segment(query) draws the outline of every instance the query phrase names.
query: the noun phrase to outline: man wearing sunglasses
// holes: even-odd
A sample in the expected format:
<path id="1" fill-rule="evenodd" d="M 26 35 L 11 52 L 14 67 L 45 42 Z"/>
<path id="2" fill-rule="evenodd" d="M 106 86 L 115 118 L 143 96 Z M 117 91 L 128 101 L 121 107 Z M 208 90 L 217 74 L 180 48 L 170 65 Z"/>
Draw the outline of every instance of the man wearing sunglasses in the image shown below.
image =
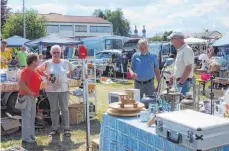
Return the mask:
<path id="1" fill-rule="evenodd" d="M 174 32 L 168 37 L 166 38 L 170 39 L 172 44 L 173 44 L 177 51 L 177 54 L 175 62 L 174 75 L 174 80 L 176 81 L 177 87 L 181 89 L 181 92 L 184 96 L 190 90 L 193 80 L 192 81 L 193 77 L 194 61 L 194 54 L 192 48 L 185 43 L 184 41 L 184 37 L 183 33 L 179 32 Z"/>

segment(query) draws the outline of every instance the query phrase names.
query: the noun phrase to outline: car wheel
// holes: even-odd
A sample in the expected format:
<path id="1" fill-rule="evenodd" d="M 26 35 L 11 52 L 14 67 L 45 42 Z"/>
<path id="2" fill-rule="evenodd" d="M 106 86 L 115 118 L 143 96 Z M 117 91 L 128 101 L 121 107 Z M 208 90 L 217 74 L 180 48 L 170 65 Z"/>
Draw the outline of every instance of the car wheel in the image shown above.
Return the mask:
<path id="1" fill-rule="evenodd" d="M 19 93 L 12 93 L 8 99 L 7 104 L 7 108 L 11 110 L 12 112 L 16 113 L 20 113 L 20 110 L 16 109 L 15 106 L 18 94 Z"/>

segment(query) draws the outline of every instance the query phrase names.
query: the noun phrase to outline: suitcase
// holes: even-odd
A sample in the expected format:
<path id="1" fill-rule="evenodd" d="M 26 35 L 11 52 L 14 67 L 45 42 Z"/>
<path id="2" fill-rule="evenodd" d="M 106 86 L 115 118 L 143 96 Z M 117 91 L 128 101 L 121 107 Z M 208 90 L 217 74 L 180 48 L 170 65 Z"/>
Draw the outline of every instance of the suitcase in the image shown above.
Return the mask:
<path id="1" fill-rule="evenodd" d="M 210 115 L 191 110 L 181 110 L 183 111 L 178 111 L 162 113 L 156 116 L 156 133 L 160 136 L 165 137 L 169 141 L 173 143 L 183 145 L 187 147 L 198 151 L 211 149 L 229 144 L 229 119 L 224 118 Z"/>

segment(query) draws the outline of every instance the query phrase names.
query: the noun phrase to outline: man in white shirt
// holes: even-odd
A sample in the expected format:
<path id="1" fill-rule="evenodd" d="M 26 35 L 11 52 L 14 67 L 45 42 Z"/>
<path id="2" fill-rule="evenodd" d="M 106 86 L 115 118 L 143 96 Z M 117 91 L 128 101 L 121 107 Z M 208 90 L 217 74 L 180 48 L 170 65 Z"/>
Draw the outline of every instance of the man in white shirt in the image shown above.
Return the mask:
<path id="1" fill-rule="evenodd" d="M 174 73 L 174 78 L 176 81 L 177 87 L 179 87 L 181 88 L 181 92 L 184 96 L 190 90 L 192 83 L 194 64 L 194 54 L 192 48 L 185 43 L 184 40 L 184 36 L 182 33 L 178 32 L 174 32 L 167 38 L 170 39 L 172 43 L 177 50 L 177 54 L 175 62 Z"/>

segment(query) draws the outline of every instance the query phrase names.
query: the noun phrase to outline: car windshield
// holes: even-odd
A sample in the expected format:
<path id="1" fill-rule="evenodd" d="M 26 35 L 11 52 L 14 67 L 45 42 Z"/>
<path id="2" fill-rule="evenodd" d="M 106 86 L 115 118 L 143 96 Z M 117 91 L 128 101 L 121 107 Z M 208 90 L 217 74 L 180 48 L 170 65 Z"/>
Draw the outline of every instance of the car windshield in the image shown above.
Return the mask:
<path id="1" fill-rule="evenodd" d="M 96 54 L 96 59 L 108 59 L 112 57 L 112 53 L 108 52 L 100 52 Z"/>
<path id="2" fill-rule="evenodd" d="M 158 57 L 159 55 L 160 50 L 161 52 L 161 45 L 160 44 L 156 44 L 153 43 L 149 44 L 149 52 L 151 52 L 157 55 Z"/>
<path id="3" fill-rule="evenodd" d="M 127 42 L 129 43 L 125 43 L 123 47 L 126 48 L 132 48 L 137 46 L 137 43 L 135 42 L 129 42 L 131 43 Z"/>
<path id="4" fill-rule="evenodd" d="M 122 47 L 122 40 L 120 39 L 108 39 L 106 40 L 105 41 L 105 48 L 106 50 L 113 49 L 121 49 Z"/>

